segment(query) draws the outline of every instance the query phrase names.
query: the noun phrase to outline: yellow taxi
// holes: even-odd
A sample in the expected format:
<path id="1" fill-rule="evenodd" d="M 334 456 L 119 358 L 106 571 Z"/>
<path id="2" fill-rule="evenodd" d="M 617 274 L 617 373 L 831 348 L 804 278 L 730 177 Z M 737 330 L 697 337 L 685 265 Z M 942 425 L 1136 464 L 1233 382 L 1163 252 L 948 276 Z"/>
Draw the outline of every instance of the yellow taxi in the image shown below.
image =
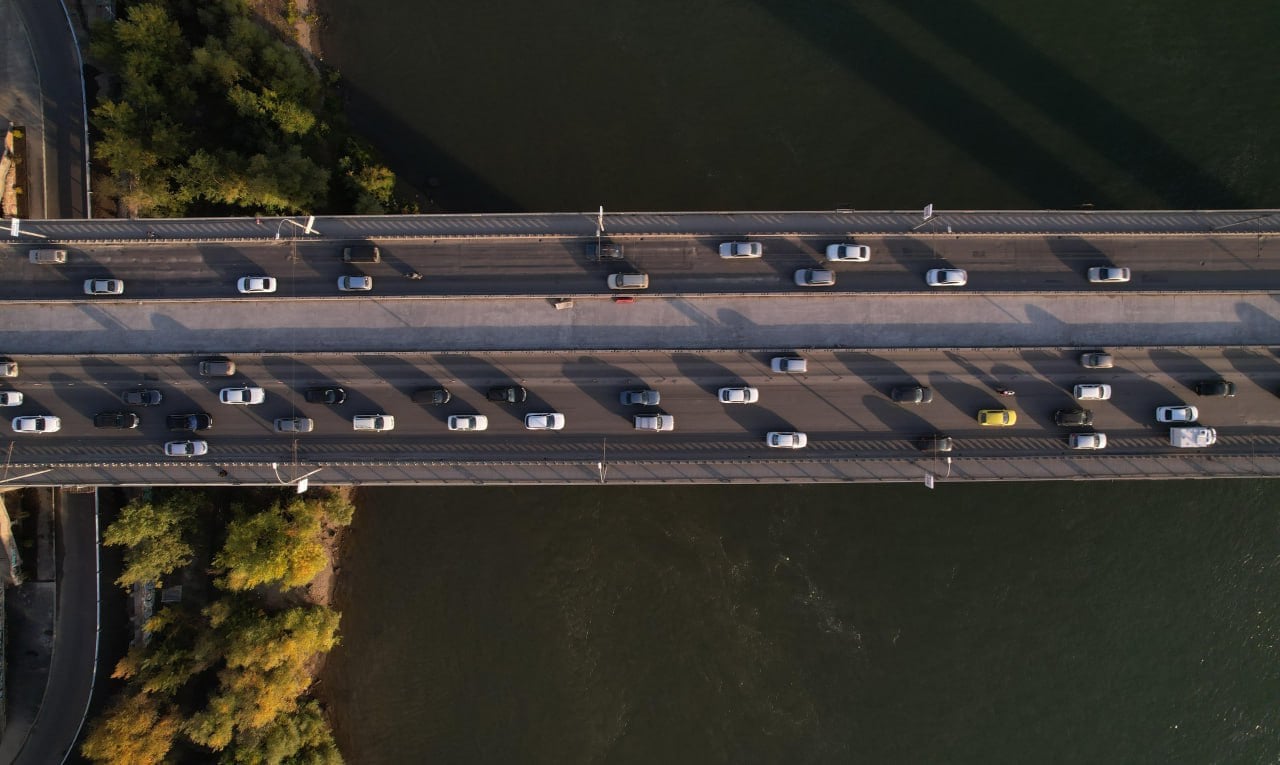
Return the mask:
<path id="1" fill-rule="evenodd" d="M 980 426 L 1004 427 L 1014 425 L 1018 419 L 1015 411 L 1007 409 L 985 409 L 979 411 L 977 419 Z"/>

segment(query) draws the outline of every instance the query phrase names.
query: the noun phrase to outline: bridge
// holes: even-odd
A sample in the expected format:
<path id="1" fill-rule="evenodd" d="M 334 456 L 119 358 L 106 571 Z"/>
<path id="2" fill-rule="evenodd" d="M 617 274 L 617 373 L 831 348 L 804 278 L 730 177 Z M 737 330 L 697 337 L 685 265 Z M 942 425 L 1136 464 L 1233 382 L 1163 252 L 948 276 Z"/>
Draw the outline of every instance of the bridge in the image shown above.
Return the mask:
<path id="1" fill-rule="evenodd" d="M 1279 373 L 1275 210 L 1141 212 L 912 212 L 593 213 L 174 220 L 17 220 L 0 255 L 8 278 L 0 286 L 3 349 L 23 370 L 6 388 L 24 392 L 24 403 L 7 414 L 58 414 L 64 429 L 53 435 L 9 435 L 2 481 L 29 484 L 288 484 L 303 476 L 321 483 L 630 482 L 921 480 L 1274 475 L 1280 467 Z M 1089 405 L 1110 446 L 1098 453 L 1070 452 L 1052 413 L 1075 406 L 1070 389 L 1078 382 L 1108 382 L 1115 397 Z M 1196 403 L 1220 442 L 1204 452 L 1173 449 L 1152 417 L 1156 405 Z M 210 412 L 209 455 L 193 459 L 165 458 L 160 445 L 170 438 L 165 413 Z M 677 426 L 673 433 L 636 433 L 618 393 L 637 386 L 658 389 Z M 870 263 L 835 263 L 836 285 L 818 289 L 795 287 L 793 271 L 824 264 L 824 247 L 840 240 L 871 246 Z M 993 395 L 999 386 L 1016 387 L 1019 424 L 1009 429 L 979 428 L 974 413 L 1007 404 Z M 616 303 L 603 278 L 619 270 L 646 272 L 651 284 L 631 303 Z M 223 385 L 255 385 L 268 393 L 261 406 L 232 407 L 216 401 Z M 566 430 L 545 434 L 523 430 L 522 413 L 555 410 L 566 414 Z M 926 287 L 922 274 L 934 267 L 964 268 L 970 281 L 954 291 Z M 741 261 L 719 259 L 717 245 L 732 238 L 762 242 L 764 258 Z M 930 405 L 906 406 L 890 402 L 887 392 L 901 384 L 926 385 L 937 395 Z M 810 446 L 795 452 L 765 448 L 763 434 L 772 430 L 804 430 Z M 130 410 L 142 418 L 136 431 L 94 429 L 96 412 Z M 201 378 L 195 364 L 209 355 L 226 355 L 240 365 L 234 378 Z M 393 433 L 355 433 L 350 418 L 366 411 L 396 416 Z M 491 423 L 486 433 L 449 433 L 446 418 L 458 413 L 483 413 Z M 726 407 L 715 399 L 719 386 L 757 386 L 760 403 Z M 1239 395 L 1226 399 L 1197 398 L 1190 386 L 1207 379 L 1233 380 Z M 342 386 L 349 402 L 335 407 L 305 403 L 303 392 L 314 386 Z M 1127 284 L 1090 284 L 1084 270 L 1110 264 L 1133 269 Z M 344 264 L 342 247 L 370 241 L 382 249 L 380 264 Z M 486 401 L 488 387 L 511 383 L 531 391 L 520 407 Z M 235 279 L 258 273 L 280 282 L 272 295 L 240 295 Z M 85 296 L 83 280 L 108 276 L 126 282 L 121 296 Z M 119 395 L 134 388 L 160 390 L 165 400 L 157 407 L 128 408 Z M 796 353 L 810 360 L 803 376 L 772 373 L 770 357 Z M 1084 370 L 1078 355 L 1104 347 L 1116 353 L 1112 370 Z M 36 246 L 67 249 L 63 266 L 33 265 L 25 255 Z M 412 402 L 413 390 L 447 386 L 453 399 L 439 408 Z M 624 248 L 620 262 L 596 262 L 587 248 L 603 238 Z M 942 432 L 956 439 L 950 454 L 920 452 L 919 438 Z M 273 433 L 276 417 L 312 418 L 312 434 Z M 340 293 L 335 280 L 356 273 L 374 278 L 370 293 Z"/>

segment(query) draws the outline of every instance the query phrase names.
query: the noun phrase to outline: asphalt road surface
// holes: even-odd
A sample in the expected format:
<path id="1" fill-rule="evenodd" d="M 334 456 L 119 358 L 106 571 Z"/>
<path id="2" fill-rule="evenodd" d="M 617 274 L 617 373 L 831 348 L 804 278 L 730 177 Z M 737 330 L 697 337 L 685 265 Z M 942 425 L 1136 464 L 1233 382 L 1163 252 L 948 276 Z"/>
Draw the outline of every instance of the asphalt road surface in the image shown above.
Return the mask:
<path id="1" fill-rule="evenodd" d="M 1201 423 L 1219 428 L 1222 446 L 1280 442 L 1280 358 L 1273 349 L 1162 349 L 1118 352 L 1114 370 L 1085 370 L 1075 350 L 807 352 L 808 373 L 790 376 L 769 371 L 769 356 L 746 353 L 565 353 L 446 355 L 271 356 L 241 360 L 235 377 L 211 379 L 198 376 L 194 357 L 152 357 L 129 363 L 116 359 L 49 359 L 25 363 L 22 373 L 23 406 L 6 408 L 5 415 L 53 414 L 62 418 L 62 431 L 47 435 L 17 435 L 7 428 L 14 462 L 163 461 L 162 443 L 189 436 L 166 431 L 165 414 L 207 411 L 214 419 L 207 460 L 286 460 L 296 448 L 304 458 L 515 459 L 538 455 L 576 457 L 600 451 L 602 438 L 618 453 L 660 452 L 672 456 L 780 457 L 781 450 L 761 448 L 765 431 L 796 430 L 809 434 L 807 454 L 832 453 L 898 451 L 925 434 L 946 433 L 964 441 L 970 452 L 1062 453 L 1069 430 L 1052 424 L 1055 410 L 1075 408 L 1070 387 L 1083 381 L 1112 384 L 1113 399 L 1083 404 L 1095 414 L 1094 430 L 1107 432 L 1113 444 L 1107 453 L 1169 451 L 1166 427 L 1154 423 L 1155 406 L 1185 402 L 1199 406 Z M 217 401 L 220 387 L 261 385 L 268 396 L 261 406 L 231 406 Z M 94 429 L 93 415 L 118 409 L 139 413 L 143 424 L 135 431 Z M 675 433 L 634 432 L 630 416 L 641 411 L 659 411 L 675 416 Z M 927 405 L 898 405 L 887 398 L 892 386 L 914 383 L 931 387 L 936 399 Z M 397 418 L 393 433 L 357 433 L 352 430 L 352 415 L 383 412 Z M 980 429 L 974 418 L 979 409 L 1009 407 L 1020 414 L 1016 427 Z M 526 432 L 524 413 L 563 412 L 568 424 L 563 432 Z M 481 413 L 490 419 L 485 433 L 449 433 L 444 423 L 449 414 Z M 1222 378 L 1236 382 L 1240 394 L 1233 398 L 1198 398 L 1190 388 L 1195 382 Z M 719 386 L 757 386 L 761 400 L 751 405 L 721 405 L 715 397 Z M 338 407 L 304 402 L 305 389 L 326 384 L 344 387 L 348 401 Z M 652 387 L 663 394 L 659 407 L 623 407 L 618 394 L 634 387 Z M 524 385 L 530 396 L 522 405 L 503 405 L 485 400 L 489 386 Z M 273 433 L 273 419 L 292 415 L 314 418 L 315 432 L 296 436 Z M 118 396 L 139 387 L 158 389 L 165 398 L 157 407 L 126 407 Z M 424 406 L 410 401 L 414 390 L 439 384 L 454 396 L 445 406 Z M 1016 389 L 1016 397 L 997 396 L 999 387 Z"/>
<path id="2" fill-rule="evenodd" d="M 452 295 L 561 295 L 609 293 L 605 277 L 616 272 L 648 273 L 651 286 L 638 294 L 694 294 L 812 292 L 884 293 L 929 291 L 923 276 L 932 268 L 953 267 L 968 270 L 968 285 L 947 292 L 1047 291 L 1134 292 L 1208 290 L 1280 290 L 1280 239 L 1255 236 L 1127 236 L 1093 237 L 1064 235 L 1044 237 L 872 236 L 855 238 L 873 249 L 871 262 L 830 264 L 837 276 L 834 287 L 796 287 L 793 274 L 801 268 L 826 267 L 825 246 L 843 239 L 796 236 L 763 236 L 764 258 L 741 260 L 721 259 L 716 250 L 723 238 L 647 236 L 617 239 L 624 245 L 624 260 L 597 262 L 587 256 L 588 239 L 572 238 L 406 241 L 383 243 L 381 264 L 343 264 L 342 243 L 268 238 L 260 243 L 160 243 L 78 247 L 67 245 L 70 261 L 64 266 L 35 266 L 27 262 L 28 244 L 0 248 L 0 265 L 9 277 L 0 284 L 0 300 L 37 299 L 93 301 L 238 297 L 236 282 L 242 276 L 267 275 L 278 279 L 277 293 L 257 298 L 337 296 L 340 275 L 373 276 L 375 296 Z M 1134 275 L 1128 284 L 1090 284 L 1085 275 L 1090 266 L 1129 266 Z M 125 281 L 125 294 L 119 297 L 85 297 L 84 280 L 109 277 Z"/>

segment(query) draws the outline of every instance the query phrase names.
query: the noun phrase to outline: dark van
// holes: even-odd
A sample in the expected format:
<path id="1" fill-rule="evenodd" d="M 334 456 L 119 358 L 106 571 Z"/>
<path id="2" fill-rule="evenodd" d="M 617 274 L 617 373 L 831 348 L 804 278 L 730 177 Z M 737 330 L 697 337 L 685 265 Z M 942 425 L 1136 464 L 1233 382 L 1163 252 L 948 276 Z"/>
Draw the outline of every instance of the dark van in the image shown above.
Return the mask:
<path id="1" fill-rule="evenodd" d="M 346 247 L 343 251 L 343 261 L 346 263 L 380 263 L 380 251 L 377 246 L 369 245 L 360 246 Z"/>

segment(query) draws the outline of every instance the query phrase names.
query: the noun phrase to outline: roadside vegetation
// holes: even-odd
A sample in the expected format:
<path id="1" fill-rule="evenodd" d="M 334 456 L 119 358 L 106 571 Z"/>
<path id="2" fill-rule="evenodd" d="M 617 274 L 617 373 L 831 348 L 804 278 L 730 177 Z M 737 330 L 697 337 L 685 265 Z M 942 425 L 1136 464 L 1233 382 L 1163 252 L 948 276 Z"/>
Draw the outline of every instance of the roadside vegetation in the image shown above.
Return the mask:
<path id="1" fill-rule="evenodd" d="M 321 493 L 304 498 L 273 491 L 236 492 L 237 501 L 224 508 L 218 505 L 228 492 L 154 491 L 149 499 L 132 502 L 104 532 L 104 543 L 125 549 L 122 587 L 183 582 L 183 599 L 179 604 L 161 605 L 145 624 L 146 640 L 135 642 L 112 674 L 124 687 L 102 715 L 93 721 L 80 753 L 95 763 L 155 764 L 189 762 L 264 765 L 282 763 L 333 765 L 343 762 L 320 704 L 308 695 L 320 657 L 337 645 L 340 615 L 325 604 L 311 601 L 299 590 L 330 564 L 324 538 L 352 521 L 353 505 L 339 493 Z"/>
<path id="2" fill-rule="evenodd" d="M 149 217 L 337 212 L 380 213 L 393 209 L 394 173 L 374 161 L 368 147 L 348 133 L 334 89 L 337 75 L 314 68 L 296 47 L 259 23 L 246 0 L 148 0 L 123 5 L 119 19 L 95 27 L 91 35 L 90 58 L 111 75 L 112 87 L 101 95 L 92 115 L 95 160 L 100 176 L 95 183 L 99 196 L 117 199 L 122 215 Z"/>

